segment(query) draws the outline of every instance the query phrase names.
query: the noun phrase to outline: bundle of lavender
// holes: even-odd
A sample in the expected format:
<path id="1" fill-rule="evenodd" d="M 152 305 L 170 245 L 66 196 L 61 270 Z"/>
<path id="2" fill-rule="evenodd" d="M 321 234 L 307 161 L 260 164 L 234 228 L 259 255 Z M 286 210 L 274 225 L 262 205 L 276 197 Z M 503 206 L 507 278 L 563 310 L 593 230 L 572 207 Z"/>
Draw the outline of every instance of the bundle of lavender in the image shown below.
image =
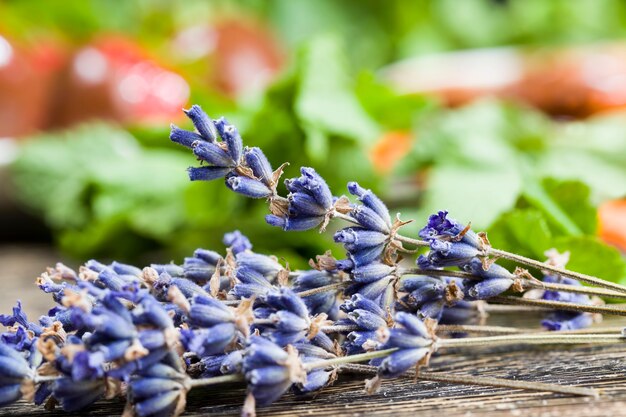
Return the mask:
<path id="1" fill-rule="evenodd" d="M 591 343 L 620 343 L 625 340 L 618 328 L 595 334 L 584 330 L 600 314 L 626 315 L 624 307 L 603 305 L 599 297 L 626 299 L 626 287 L 565 269 L 567 256 L 551 252 L 544 263 L 492 248 L 486 236 L 452 220 L 444 210 L 430 217 L 416 240 L 399 233 L 407 222 L 391 216 L 382 200 L 352 181 L 347 190 L 356 200 L 334 196 L 324 180 L 311 168 L 301 168 L 301 177 L 285 180 L 288 197 L 279 196 L 277 188 L 285 164 L 274 171 L 259 148 L 244 148 L 236 128 L 223 119 L 212 120 L 196 105 L 186 112 L 197 130 L 191 132 L 172 126 L 171 140 L 190 148 L 203 165 L 189 170 L 191 180 L 225 179 L 227 187 L 245 196 L 268 200 L 270 212 L 265 221 L 286 231 L 325 230 L 333 219 L 348 223 L 333 236 L 347 251 L 345 259 L 336 259 L 328 252 L 311 261 L 311 270 L 292 271 L 272 256 L 254 252 L 248 239 L 237 230 L 224 236 L 225 254 L 199 248 L 181 264 L 152 265 L 142 269 L 115 262 L 107 265 L 91 260 L 77 272 L 59 263 L 39 277 L 36 284 L 58 304 L 36 323 L 28 320 L 18 303 L 12 314 L 0 316 L 0 322 L 9 328 L 0 336 L 0 406 L 22 399 L 51 407 L 58 404 L 67 411 L 80 410 L 103 398 L 127 397 L 126 416 L 177 416 L 183 412 L 188 391 L 206 386 L 239 381 L 246 383 L 248 393 L 242 415 L 255 415 L 255 407 L 273 403 L 289 390 L 299 393 L 313 392 L 335 382 L 342 371 L 376 374 L 365 383 L 367 391 L 376 391 L 384 379 L 410 376 L 430 380 L 558 392 L 575 395 L 598 395 L 593 389 L 479 377 L 469 378 L 442 372 L 426 373 L 430 356 L 449 348 L 473 348 L 477 346 Z M 494 310 L 524 311 L 539 308 L 544 311 L 543 332 L 478 325 L 485 313 Z M 446 338 L 447 333 L 504 333 L 497 336 Z M 406 263 L 421 245 L 430 248 L 427 254 L 418 256 L 414 267 Z M 498 259 L 508 259 L 521 265 L 512 272 L 497 264 Z M 542 281 L 521 266 L 543 272 Z M 582 287 L 580 281 L 595 285 Z"/>

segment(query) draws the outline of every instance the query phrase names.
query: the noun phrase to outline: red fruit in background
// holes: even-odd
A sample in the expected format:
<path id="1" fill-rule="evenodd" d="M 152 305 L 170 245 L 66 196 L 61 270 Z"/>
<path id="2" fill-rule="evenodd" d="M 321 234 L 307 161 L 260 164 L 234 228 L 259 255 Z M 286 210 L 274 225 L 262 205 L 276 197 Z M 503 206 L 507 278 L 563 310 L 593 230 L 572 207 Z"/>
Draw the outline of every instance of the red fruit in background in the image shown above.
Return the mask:
<path id="1" fill-rule="evenodd" d="M 95 41 L 77 50 L 69 61 L 56 93 L 56 102 L 53 108 L 54 116 L 53 127 L 66 126 L 85 119 L 96 118 L 112 119 L 124 123 L 165 123 L 180 118 L 180 109 L 186 105 L 189 97 L 189 85 L 180 75 L 163 67 L 151 59 L 137 44 L 123 38 L 108 36 Z"/>
<path id="2" fill-rule="evenodd" d="M 283 67 L 285 60 L 281 45 L 273 36 L 268 27 L 259 22 L 243 19 L 232 20 L 228 19 L 219 21 L 212 25 L 200 25 L 187 28 L 177 34 L 173 42 L 173 50 L 178 57 L 188 61 L 203 59 L 209 64 L 208 75 L 214 85 L 230 96 L 237 96 L 263 90 L 270 84 Z"/>
<path id="3" fill-rule="evenodd" d="M 626 199 L 606 201 L 598 208 L 599 226 L 599 235 L 604 241 L 617 247 L 622 251 L 626 253 Z"/>
<path id="4" fill-rule="evenodd" d="M 17 137 L 31 134 L 47 125 L 47 105 L 56 75 L 61 66 L 64 59 L 64 53 L 61 47 L 53 40 L 49 39 L 38 41 L 36 45 L 21 45 L 0 33 L 0 137 Z"/>
<path id="5" fill-rule="evenodd" d="M 375 170 L 381 174 L 389 174 L 397 164 L 400 161 L 408 154 L 412 146 L 413 140 L 413 135 L 408 131 L 388 131 L 382 135 L 370 150 L 369 155 Z"/>

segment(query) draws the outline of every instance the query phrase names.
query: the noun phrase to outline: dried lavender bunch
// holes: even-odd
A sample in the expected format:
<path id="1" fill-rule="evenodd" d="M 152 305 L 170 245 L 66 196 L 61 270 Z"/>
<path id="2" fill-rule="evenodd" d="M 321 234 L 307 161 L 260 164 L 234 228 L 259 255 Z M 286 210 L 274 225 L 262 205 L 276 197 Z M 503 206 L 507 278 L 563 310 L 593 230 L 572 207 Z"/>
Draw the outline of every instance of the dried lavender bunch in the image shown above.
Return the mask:
<path id="1" fill-rule="evenodd" d="M 158 266 L 141 269 L 118 263 L 107 265 L 90 260 L 78 273 L 62 265 L 48 271 L 37 282 L 59 305 L 39 320 L 39 324 L 29 322 L 18 304 L 11 315 L 2 316 L 2 322 L 12 327 L 2 337 L 0 361 L 3 401 L 9 403 L 21 398 L 24 391 L 38 403 L 58 403 L 68 411 L 79 410 L 100 399 L 123 395 L 125 388 L 129 411 L 141 416 L 156 415 L 178 415 L 183 411 L 187 392 L 193 388 L 225 382 L 243 380 L 247 381 L 249 394 L 244 411 L 250 413 L 254 404 L 271 403 L 290 388 L 299 393 L 320 389 L 335 380 L 338 369 L 336 365 L 386 357 L 379 363 L 380 377 L 393 377 L 420 363 L 427 355 L 441 347 L 489 344 L 488 338 L 469 338 L 462 341 L 437 339 L 413 314 L 397 313 L 394 323 L 378 304 L 358 294 L 346 303 L 347 319 L 328 321 L 323 313 L 312 316 L 303 299 L 286 286 L 264 292 L 255 300 L 241 298 L 235 307 L 209 294 L 187 277 L 169 278 L 166 293 L 161 279 L 170 275 L 165 269 L 158 273 Z M 621 336 L 587 335 L 582 338 L 539 339 L 527 335 L 526 343 L 613 342 L 621 340 Z M 243 268 L 257 267 L 257 274 L 267 280 L 261 272 L 271 264 L 261 255 L 251 253 L 250 243 L 244 243 L 239 254 L 246 253 L 262 260 L 259 265 L 247 263 Z M 233 240 L 228 239 L 227 257 L 233 253 Z M 520 338 L 512 341 L 494 340 L 498 343 L 520 343 Z M 281 275 L 274 266 L 267 275 Z M 235 264 L 233 270 L 224 272 L 236 274 L 240 267 Z M 236 242 L 247 242 L 242 236 L 237 236 Z M 174 274 L 175 265 L 166 267 Z"/>

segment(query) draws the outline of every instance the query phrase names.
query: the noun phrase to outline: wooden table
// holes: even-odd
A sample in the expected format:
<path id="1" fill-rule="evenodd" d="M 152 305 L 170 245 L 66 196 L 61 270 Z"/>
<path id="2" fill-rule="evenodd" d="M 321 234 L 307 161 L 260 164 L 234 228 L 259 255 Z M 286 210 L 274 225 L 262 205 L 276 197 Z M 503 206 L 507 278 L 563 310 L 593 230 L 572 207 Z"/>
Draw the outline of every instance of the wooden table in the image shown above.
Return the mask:
<path id="1" fill-rule="evenodd" d="M 601 390 L 601 398 L 577 397 L 555 394 L 486 387 L 466 386 L 417 381 L 407 378 L 386 381 L 378 394 L 368 396 L 363 391 L 363 376 L 342 375 L 334 385 L 308 397 L 299 397 L 289 394 L 275 404 L 258 410 L 258 416 L 369 416 L 373 415 L 459 417 L 486 416 L 596 417 L 626 416 L 626 344 L 601 346 L 533 347 L 498 348 L 494 349 L 476 348 L 444 353 L 432 359 L 430 371 L 444 371 L 464 375 L 475 375 L 593 387 Z M 190 394 L 185 416 L 224 415 L 239 415 L 245 392 L 243 385 L 236 384 L 208 389 L 197 389 Z M 26 416 L 100 416 L 121 415 L 124 405 L 122 400 L 96 403 L 91 409 L 72 414 L 65 413 L 60 410 L 47 411 L 22 402 L 0 410 L 1 415 Z M 20 276 L 19 268 L 13 270 L 11 286 L 18 287 L 18 277 L 26 285 L 20 293 L 24 302 L 38 302 L 37 306 L 30 306 L 30 311 L 47 309 L 51 304 L 50 300 L 42 303 L 33 284 L 30 272 Z M 526 327 L 537 325 L 537 316 L 498 316 L 490 317 L 490 324 L 511 324 L 511 320 Z M 0 297 L 4 309 L 13 304 L 15 297 L 13 290 Z M 602 325 L 626 325 L 624 318 L 606 318 Z M 41 252 L 37 258 L 42 261 L 45 256 Z M 32 261 L 26 269 L 35 267 Z M 8 277 L 0 276 L 3 283 Z"/>

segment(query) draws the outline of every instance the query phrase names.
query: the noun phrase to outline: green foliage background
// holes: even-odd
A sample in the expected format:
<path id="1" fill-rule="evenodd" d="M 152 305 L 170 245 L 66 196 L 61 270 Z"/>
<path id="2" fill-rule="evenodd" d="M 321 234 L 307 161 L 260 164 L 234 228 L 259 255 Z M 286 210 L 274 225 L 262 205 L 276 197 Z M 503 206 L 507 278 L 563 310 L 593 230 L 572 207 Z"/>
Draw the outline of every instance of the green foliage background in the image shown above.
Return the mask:
<path id="1" fill-rule="evenodd" d="M 626 35 L 626 3 L 615 0 L 493 1 L 481 0 L 405 1 L 258 0 L 170 2 L 159 0 L 116 1 L 116 8 L 103 0 L 47 2 L 16 0 L 0 2 L 3 28 L 27 38 L 49 33 L 79 44 L 102 32 L 122 32 L 133 37 L 167 62 L 164 41 L 179 28 L 219 16 L 256 16 L 267 20 L 289 49 L 290 63 L 280 78 L 262 95 L 234 100 L 194 83 L 199 78 L 192 68 L 181 69 L 192 83 L 193 99 L 213 117 L 224 115 L 237 124 L 247 144 L 262 147 L 275 167 L 288 160 L 287 177 L 297 175 L 299 166 L 314 166 L 329 182 L 336 194 L 344 194 L 346 181 L 356 180 L 380 193 L 403 218 L 417 220 L 406 231 L 414 234 L 430 213 L 442 208 L 450 211 L 452 216 L 489 232 L 493 245 L 540 259 L 547 248 L 572 251 L 571 268 L 618 281 L 626 276 L 622 255 L 596 239 L 596 205 L 603 200 L 626 196 L 626 121 L 621 117 L 606 117 L 584 122 L 556 123 L 534 111 L 504 102 L 484 101 L 456 110 L 443 110 L 433 98 L 398 95 L 377 80 L 375 70 L 397 59 L 437 51 L 504 45 L 552 45 L 616 38 Z M 196 163 L 190 154 L 168 143 L 168 127 L 121 127 L 97 123 L 63 132 L 43 135 L 26 142 L 12 172 L 22 201 L 45 220 L 55 232 L 61 249 L 79 258 L 100 257 L 134 261 L 145 254 L 179 260 L 198 246 L 220 248 L 222 234 L 236 228 L 249 235 L 258 250 L 279 254 L 297 266 L 331 246 L 341 256 L 327 233 L 283 233 L 264 224 L 265 205 L 230 193 L 221 182 L 188 183 L 185 168 Z M 391 176 L 376 176 L 367 153 L 381 133 L 392 129 L 412 130 L 416 139 L 411 150 Z M 426 188 L 413 179 L 417 172 L 427 173 Z"/>

